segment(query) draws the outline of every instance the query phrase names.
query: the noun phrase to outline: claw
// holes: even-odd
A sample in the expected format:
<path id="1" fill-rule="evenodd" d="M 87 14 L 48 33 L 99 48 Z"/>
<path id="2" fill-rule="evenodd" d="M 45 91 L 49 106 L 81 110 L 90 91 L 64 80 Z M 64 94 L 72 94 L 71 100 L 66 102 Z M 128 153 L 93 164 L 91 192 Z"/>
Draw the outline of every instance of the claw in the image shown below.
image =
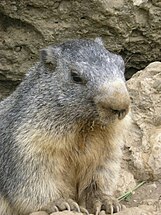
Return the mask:
<path id="1" fill-rule="evenodd" d="M 82 207 L 80 207 L 80 210 L 81 212 L 87 214 L 85 215 L 89 215 L 89 214 L 88 210 Z"/>
<path id="2" fill-rule="evenodd" d="M 66 202 L 63 204 L 65 205 L 67 210 L 70 211 L 71 211 L 70 205 Z"/>
<path id="3" fill-rule="evenodd" d="M 126 206 L 121 204 L 119 204 L 120 208 L 120 211 L 126 208 Z"/>
<path id="4" fill-rule="evenodd" d="M 59 210 L 57 206 L 54 206 L 55 211 L 58 212 L 59 212 Z"/>
<path id="5" fill-rule="evenodd" d="M 100 205 L 96 207 L 96 214 L 94 215 L 99 215 L 99 214 L 101 210 L 101 205 Z"/>
<path id="6" fill-rule="evenodd" d="M 95 203 L 96 210 L 96 214 L 94 215 L 99 215 L 99 214 L 101 210 L 102 204 L 98 199 Z"/>
<path id="7" fill-rule="evenodd" d="M 120 205 L 118 206 L 116 206 L 116 212 L 118 213 L 120 210 Z"/>
<path id="8" fill-rule="evenodd" d="M 89 213 L 85 208 L 81 207 L 79 207 L 79 206 L 74 200 L 70 199 L 61 198 L 53 202 L 51 202 L 45 207 L 40 209 L 43 211 L 45 211 L 49 214 L 53 214 L 54 212 L 65 211 L 63 210 L 72 211 L 77 211 L 79 213 L 81 212 L 87 214 L 85 215 L 89 215 Z"/>
<path id="9" fill-rule="evenodd" d="M 76 202 L 73 202 L 73 204 L 77 210 L 77 212 L 81 213 L 79 212 L 81 212 L 79 206 Z"/>
<path id="10" fill-rule="evenodd" d="M 124 205 L 120 205 L 123 210 L 126 209 L 126 206 Z"/>
<path id="11" fill-rule="evenodd" d="M 113 211 L 114 213 L 113 209 L 113 205 L 110 205 L 111 213 L 111 215 L 113 215 Z"/>

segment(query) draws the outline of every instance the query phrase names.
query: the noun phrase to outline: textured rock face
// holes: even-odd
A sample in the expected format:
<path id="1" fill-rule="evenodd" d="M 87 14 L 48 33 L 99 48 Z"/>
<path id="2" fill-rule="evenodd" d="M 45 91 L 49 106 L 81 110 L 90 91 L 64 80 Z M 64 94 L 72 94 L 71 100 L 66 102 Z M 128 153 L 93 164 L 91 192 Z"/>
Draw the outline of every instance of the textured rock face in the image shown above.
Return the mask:
<path id="1" fill-rule="evenodd" d="M 130 132 L 127 138 L 126 147 L 129 148 L 129 167 L 133 172 L 136 178 L 143 180 L 152 179 L 154 180 L 161 179 L 161 62 L 155 62 L 146 67 L 143 71 L 140 71 L 133 76 L 128 82 L 128 86 L 129 90 L 132 100 L 132 112 L 133 124 Z"/>
<path id="2" fill-rule="evenodd" d="M 110 50 L 121 54 L 125 59 L 127 68 L 129 72 L 133 72 L 146 66 L 150 62 L 160 59 L 161 55 L 160 49 L 161 43 L 161 30 L 160 26 L 161 16 L 161 3 L 157 0 L 150 1 L 146 0 L 120 0 L 116 1 L 108 0 L 72 1 L 34 0 L 22 1 L 14 0 L 0 0 L 0 46 L 1 50 L 0 57 L 0 99 L 11 92 L 19 82 L 28 68 L 37 60 L 38 50 L 42 47 L 46 46 L 51 43 L 55 43 L 73 38 L 93 38 L 101 36 L 105 42 L 106 47 Z"/>
<path id="3" fill-rule="evenodd" d="M 131 202 L 128 206 L 132 207 L 126 210 L 119 213 L 120 215 L 129 214 L 138 214 L 155 215 L 161 214 L 161 203 L 160 198 L 161 188 L 161 62 L 155 62 L 148 65 L 145 69 L 138 72 L 127 82 L 128 89 L 131 97 L 132 103 L 131 108 L 132 124 L 126 137 L 123 160 L 123 164 L 117 190 L 120 193 L 124 193 L 125 191 L 133 189 L 135 187 L 136 179 L 139 181 L 156 181 L 153 183 L 145 184 L 142 188 L 141 187 L 130 201 Z M 135 206 L 140 206 L 138 207 L 133 207 Z"/>

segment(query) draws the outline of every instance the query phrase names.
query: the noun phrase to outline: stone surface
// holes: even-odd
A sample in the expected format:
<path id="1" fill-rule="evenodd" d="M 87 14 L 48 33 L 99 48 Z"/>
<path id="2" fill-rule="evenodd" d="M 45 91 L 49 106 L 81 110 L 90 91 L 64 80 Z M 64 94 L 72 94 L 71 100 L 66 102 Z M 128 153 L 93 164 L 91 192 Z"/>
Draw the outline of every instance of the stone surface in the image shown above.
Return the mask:
<path id="1" fill-rule="evenodd" d="M 126 152 L 126 158 L 128 162 L 129 168 L 133 173 L 137 179 L 142 180 L 154 180 L 161 179 L 161 62 L 153 62 L 143 70 L 135 74 L 128 82 L 128 86 L 132 101 L 132 115 L 133 123 L 126 141 L 125 147 L 127 151 Z"/>
<path id="2" fill-rule="evenodd" d="M 93 38 L 101 36 L 105 42 L 106 47 L 110 50 L 121 54 L 125 59 L 127 69 L 128 73 L 127 76 L 139 69 L 143 68 L 150 62 L 161 59 L 161 29 L 160 25 L 161 19 L 161 3 L 157 0 L 150 1 L 146 0 L 120 0 L 114 1 L 110 0 L 106 1 L 105 0 L 75 1 L 59 0 L 55 1 L 51 0 L 30 0 L 26 1 L 0 0 L 0 47 L 1 51 L 0 56 L 0 99 L 4 97 L 10 93 L 20 81 L 29 67 L 38 60 L 39 53 L 39 49 L 49 44 L 63 41 L 67 39 L 80 38 Z"/>
<path id="3" fill-rule="evenodd" d="M 119 215 L 137 215 L 135 214 L 140 215 L 159 215 L 158 212 L 159 211 L 153 211 L 153 208 L 149 206 L 145 205 L 142 207 L 141 206 L 139 207 L 128 208 L 116 214 Z"/>
<path id="4" fill-rule="evenodd" d="M 119 179 L 117 187 L 117 193 L 116 195 L 118 196 L 122 194 L 123 193 L 127 192 L 127 191 L 132 189 L 136 186 L 136 182 L 134 178 L 134 175 L 123 168 L 122 168 Z"/>
<path id="5" fill-rule="evenodd" d="M 83 215 L 83 213 L 74 212 L 70 211 L 64 211 L 60 212 L 55 212 L 49 215 Z M 38 211 L 40 212 L 34 212 L 29 215 L 47 215 L 49 214 L 43 211 Z"/>
<path id="6" fill-rule="evenodd" d="M 38 211 L 40 212 L 34 212 L 29 215 L 47 215 L 49 214 L 43 211 Z"/>
<path id="7" fill-rule="evenodd" d="M 50 215 L 83 215 L 83 213 L 74 212 L 70 211 L 65 211 L 61 212 L 55 212 Z"/>

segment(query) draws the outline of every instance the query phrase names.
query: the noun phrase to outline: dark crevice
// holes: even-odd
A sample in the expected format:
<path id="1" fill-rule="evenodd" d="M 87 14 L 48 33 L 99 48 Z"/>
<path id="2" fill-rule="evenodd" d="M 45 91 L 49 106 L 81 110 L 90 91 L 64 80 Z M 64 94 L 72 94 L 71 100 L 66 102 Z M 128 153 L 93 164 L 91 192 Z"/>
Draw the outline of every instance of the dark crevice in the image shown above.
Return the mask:
<path id="1" fill-rule="evenodd" d="M 132 67 L 127 69 L 126 68 L 125 75 L 126 80 L 129 80 L 136 72 L 137 74 L 138 69 Z"/>
<path id="2" fill-rule="evenodd" d="M 85 20 L 86 18 L 87 17 L 83 16 L 79 18 L 82 20 Z"/>
<path id="3" fill-rule="evenodd" d="M 124 60 L 125 64 L 125 76 L 126 80 L 129 80 L 134 74 L 143 69 L 151 62 L 145 62 L 140 59 L 141 53 L 137 52 L 133 53 L 126 49 L 123 50 L 118 54 L 121 55 Z M 134 58 L 138 57 L 138 61 L 134 63 Z"/>
<path id="4" fill-rule="evenodd" d="M 14 87 L 16 87 L 21 81 L 5 80 L 0 80 L 0 86 Z"/>
<path id="5" fill-rule="evenodd" d="M 20 83 L 20 81 L 3 80 L 0 80 L 0 101 L 8 96 L 14 91 L 15 91 L 15 90 Z"/>

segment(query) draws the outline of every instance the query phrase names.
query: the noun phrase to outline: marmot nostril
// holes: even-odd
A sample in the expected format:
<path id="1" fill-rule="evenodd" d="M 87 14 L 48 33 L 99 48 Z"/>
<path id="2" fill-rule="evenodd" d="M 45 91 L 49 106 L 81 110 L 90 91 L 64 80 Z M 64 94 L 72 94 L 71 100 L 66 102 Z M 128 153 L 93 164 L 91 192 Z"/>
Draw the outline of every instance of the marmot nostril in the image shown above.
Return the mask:
<path id="1" fill-rule="evenodd" d="M 119 110 L 111 109 L 113 113 L 118 114 L 125 112 L 126 112 L 126 109 Z"/>
<path id="2" fill-rule="evenodd" d="M 117 109 L 111 109 L 111 112 L 117 115 L 118 115 L 118 119 L 120 119 L 120 120 L 124 118 L 128 112 L 129 110 L 129 108 L 124 108 L 126 109 L 121 109 L 115 110 Z"/>

